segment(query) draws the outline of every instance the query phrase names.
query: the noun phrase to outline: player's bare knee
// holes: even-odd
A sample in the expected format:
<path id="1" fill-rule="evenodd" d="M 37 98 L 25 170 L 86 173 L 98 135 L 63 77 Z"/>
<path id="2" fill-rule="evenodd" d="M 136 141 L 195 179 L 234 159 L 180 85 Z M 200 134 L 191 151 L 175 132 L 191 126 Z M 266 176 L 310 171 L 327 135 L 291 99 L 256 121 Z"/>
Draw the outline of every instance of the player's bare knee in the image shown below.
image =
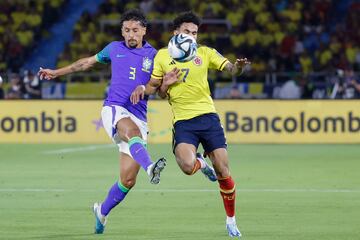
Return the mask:
<path id="1" fill-rule="evenodd" d="M 182 162 L 181 166 L 180 166 L 182 171 L 187 175 L 191 175 L 193 174 L 194 164 L 193 162 Z"/>
<path id="2" fill-rule="evenodd" d="M 140 130 L 136 128 L 132 128 L 134 129 L 130 129 L 126 130 L 126 135 L 129 140 L 134 137 L 138 137 L 142 138 L 142 136 Z"/>
<path id="3" fill-rule="evenodd" d="M 131 189 L 134 185 L 135 187 L 136 181 L 136 179 L 134 178 L 126 178 L 121 180 L 122 185 L 128 189 Z"/>

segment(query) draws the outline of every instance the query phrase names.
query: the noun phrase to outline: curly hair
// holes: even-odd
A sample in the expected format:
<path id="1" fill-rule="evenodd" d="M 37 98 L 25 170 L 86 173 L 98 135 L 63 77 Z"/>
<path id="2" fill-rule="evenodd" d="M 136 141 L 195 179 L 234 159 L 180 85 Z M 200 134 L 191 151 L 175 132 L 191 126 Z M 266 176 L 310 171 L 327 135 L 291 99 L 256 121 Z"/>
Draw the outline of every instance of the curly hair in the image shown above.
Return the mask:
<path id="1" fill-rule="evenodd" d="M 198 26 L 199 27 L 201 23 L 201 21 L 200 17 L 196 15 L 196 14 L 191 11 L 187 11 L 189 12 L 184 12 L 177 16 L 173 21 L 173 25 L 174 29 L 178 29 L 181 25 L 181 24 L 186 23 L 192 23 Z"/>
<path id="2" fill-rule="evenodd" d="M 131 20 L 135 21 L 139 21 L 140 23 L 143 27 L 147 27 L 147 25 L 148 23 L 144 14 L 141 10 L 137 9 L 127 10 L 121 17 L 120 22 L 121 29 L 123 25 L 124 20 L 125 21 L 129 21 Z"/>

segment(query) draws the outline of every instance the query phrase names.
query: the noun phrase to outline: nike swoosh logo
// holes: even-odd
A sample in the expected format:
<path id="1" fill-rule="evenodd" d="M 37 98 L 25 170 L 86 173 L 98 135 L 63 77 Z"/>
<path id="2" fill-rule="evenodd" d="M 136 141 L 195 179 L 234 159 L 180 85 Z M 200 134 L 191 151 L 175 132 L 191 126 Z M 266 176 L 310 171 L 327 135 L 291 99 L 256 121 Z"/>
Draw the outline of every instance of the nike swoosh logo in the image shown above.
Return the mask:
<path id="1" fill-rule="evenodd" d="M 117 54 L 116 57 L 118 58 L 122 58 L 126 56 L 123 54 Z"/>

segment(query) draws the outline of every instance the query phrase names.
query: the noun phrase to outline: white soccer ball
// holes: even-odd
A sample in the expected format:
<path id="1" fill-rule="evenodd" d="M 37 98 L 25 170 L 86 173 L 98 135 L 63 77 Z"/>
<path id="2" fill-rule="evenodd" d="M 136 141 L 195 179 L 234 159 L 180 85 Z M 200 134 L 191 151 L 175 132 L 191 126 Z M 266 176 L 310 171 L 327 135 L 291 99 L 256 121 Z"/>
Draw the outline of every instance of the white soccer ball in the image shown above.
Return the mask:
<path id="1" fill-rule="evenodd" d="M 191 36 L 186 34 L 180 33 L 181 34 L 174 35 L 170 40 L 168 44 L 168 51 L 171 57 L 175 60 L 180 62 L 184 62 L 191 61 L 196 56 L 197 48 L 197 44 L 195 39 Z"/>

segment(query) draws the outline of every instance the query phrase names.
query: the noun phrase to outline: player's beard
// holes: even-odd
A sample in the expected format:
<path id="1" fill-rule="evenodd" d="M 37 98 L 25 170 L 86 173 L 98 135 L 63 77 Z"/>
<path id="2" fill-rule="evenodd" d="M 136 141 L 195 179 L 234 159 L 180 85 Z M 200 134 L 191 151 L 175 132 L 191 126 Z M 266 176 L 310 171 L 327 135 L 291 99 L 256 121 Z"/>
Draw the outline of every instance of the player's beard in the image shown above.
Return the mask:
<path id="1" fill-rule="evenodd" d="M 137 40 L 133 39 L 130 39 L 128 42 L 129 47 L 131 48 L 135 48 L 139 45 L 138 44 Z"/>

